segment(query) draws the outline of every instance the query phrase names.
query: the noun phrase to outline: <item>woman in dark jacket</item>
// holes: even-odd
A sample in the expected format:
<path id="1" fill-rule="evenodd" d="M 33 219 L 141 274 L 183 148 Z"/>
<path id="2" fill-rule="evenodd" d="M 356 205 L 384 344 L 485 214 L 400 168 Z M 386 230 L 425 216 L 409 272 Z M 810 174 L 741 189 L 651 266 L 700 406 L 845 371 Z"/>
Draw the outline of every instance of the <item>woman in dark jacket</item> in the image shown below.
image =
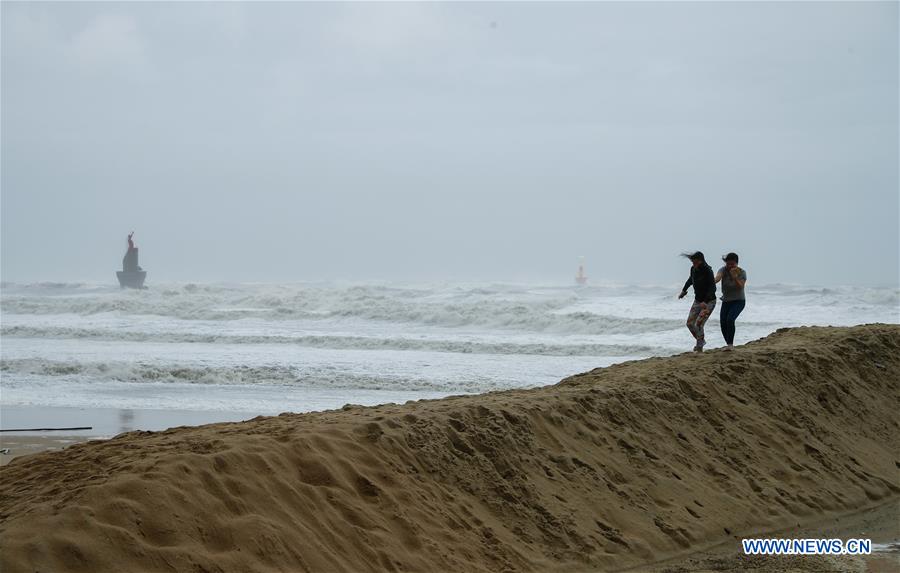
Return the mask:
<path id="1" fill-rule="evenodd" d="M 686 322 L 687 327 L 696 340 L 696 346 L 692 349 L 696 352 L 702 352 L 705 345 L 704 325 L 714 309 L 716 304 L 716 282 L 712 268 L 708 265 L 702 252 L 698 251 L 691 254 L 682 254 L 691 261 L 690 275 L 678 297 L 680 299 L 686 295 L 689 287 L 693 286 L 695 297 Z"/>

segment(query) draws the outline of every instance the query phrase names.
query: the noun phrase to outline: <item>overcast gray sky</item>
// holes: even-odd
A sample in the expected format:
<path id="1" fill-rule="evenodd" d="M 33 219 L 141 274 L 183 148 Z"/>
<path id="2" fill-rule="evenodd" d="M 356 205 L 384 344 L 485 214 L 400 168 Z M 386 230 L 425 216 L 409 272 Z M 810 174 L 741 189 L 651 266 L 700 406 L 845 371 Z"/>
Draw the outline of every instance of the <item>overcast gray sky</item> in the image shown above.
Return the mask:
<path id="1" fill-rule="evenodd" d="M 570 283 L 580 254 L 593 278 L 629 282 L 677 283 L 686 276 L 687 265 L 677 253 L 700 248 L 712 259 L 734 249 L 756 283 L 897 285 L 900 233 L 898 174 L 898 3 L 368 3 L 2 3 L 2 280 L 113 280 L 132 229 L 149 281 L 256 281 L 350 279 L 542 280 Z"/>

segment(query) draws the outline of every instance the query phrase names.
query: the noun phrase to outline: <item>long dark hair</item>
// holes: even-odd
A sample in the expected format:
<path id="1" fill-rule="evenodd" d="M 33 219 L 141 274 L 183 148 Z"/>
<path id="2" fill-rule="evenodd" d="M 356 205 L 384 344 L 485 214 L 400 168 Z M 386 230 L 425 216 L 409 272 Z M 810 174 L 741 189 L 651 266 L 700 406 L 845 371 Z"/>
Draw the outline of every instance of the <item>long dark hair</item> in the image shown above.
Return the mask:
<path id="1" fill-rule="evenodd" d="M 700 251 L 697 251 L 693 253 L 681 253 L 680 257 L 681 256 L 685 257 L 692 261 L 696 260 L 700 260 L 704 264 L 706 263 L 704 254 Z"/>

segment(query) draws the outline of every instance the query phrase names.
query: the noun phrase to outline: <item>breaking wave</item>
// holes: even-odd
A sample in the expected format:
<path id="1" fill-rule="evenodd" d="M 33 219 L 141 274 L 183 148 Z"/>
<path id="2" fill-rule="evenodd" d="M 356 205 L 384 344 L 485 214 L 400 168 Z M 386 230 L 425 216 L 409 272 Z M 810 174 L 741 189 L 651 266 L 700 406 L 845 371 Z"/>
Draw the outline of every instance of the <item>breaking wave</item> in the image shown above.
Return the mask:
<path id="1" fill-rule="evenodd" d="M 566 310 L 581 300 L 579 293 L 570 289 L 540 292 L 512 288 L 448 289 L 441 290 L 366 286 L 341 288 L 290 285 L 280 286 L 241 286 L 235 287 L 189 284 L 160 290 L 128 291 L 105 289 L 62 289 L 64 294 L 57 294 L 55 288 L 44 288 L 41 296 L 35 296 L 30 287 L 5 290 L 2 299 L 3 313 L 46 315 L 62 314 L 91 315 L 110 313 L 118 315 L 154 315 L 190 320 L 233 320 L 243 318 L 310 320 L 359 319 L 382 322 L 405 323 L 454 328 L 469 326 L 540 332 L 558 332 L 572 334 L 636 334 L 669 330 L 680 325 L 680 320 L 615 316 Z"/>
<path id="2" fill-rule="evenodd" d="M 314 348 L 363 350 L 409 350 L 474 354 L 503 354 L 559 356 L 616 356 L 659 355 L 668 353 L 667 349 L 643 345 L 615 344 L 571 344 L 487 342 L 401 338 L 381 338 L 375 337 L 308 335 L 304 336 L 254 335 L 228 335 L 185 333 L 159 333 L 97 330 L 73 328 L 45 328 L 21 326 L 13 326 L 0 329 L 1 336 L 23 338 L 46 338 L 143 342 L 229 344 L 286 344 Z"/>
<path id="3" fill-rule="evenodd" d="M 370 375 L 348 372 L 334 368 L 322 367 L 301 369 L 282 366 L 244 366 L 226 367 L 118 362 L 81 363 L 74 361 L 50 361 L 42 359 L 15 359 L 0 361 L 0 372 L 17 375 L 12 383 L 16 385 L 29 384 L 28 376 L 61 380 L 153 384 L 223 385 L 230 386 L 276 386 L 299 389 L 308 388 L 342 390 L 388 390 L 453 392 L 468 393 L 509 389 L 522 386 L 509 381 L 488 378 L 466 379 L 423 378 L 398 375 Z"/>

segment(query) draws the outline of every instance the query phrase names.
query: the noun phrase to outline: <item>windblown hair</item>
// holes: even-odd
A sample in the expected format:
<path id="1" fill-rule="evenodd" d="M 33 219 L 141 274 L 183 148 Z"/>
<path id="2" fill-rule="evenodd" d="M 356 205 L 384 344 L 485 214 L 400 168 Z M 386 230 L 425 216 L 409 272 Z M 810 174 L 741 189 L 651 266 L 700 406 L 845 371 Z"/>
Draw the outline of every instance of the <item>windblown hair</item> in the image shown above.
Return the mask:
<path id="1" fill-rule="evenodd" d="M 706 263 L 704 254 L 698 251 L 691 253 L 683 253 L 680 255 L 692 261 L 699 260 L 704 263 Z"/>

